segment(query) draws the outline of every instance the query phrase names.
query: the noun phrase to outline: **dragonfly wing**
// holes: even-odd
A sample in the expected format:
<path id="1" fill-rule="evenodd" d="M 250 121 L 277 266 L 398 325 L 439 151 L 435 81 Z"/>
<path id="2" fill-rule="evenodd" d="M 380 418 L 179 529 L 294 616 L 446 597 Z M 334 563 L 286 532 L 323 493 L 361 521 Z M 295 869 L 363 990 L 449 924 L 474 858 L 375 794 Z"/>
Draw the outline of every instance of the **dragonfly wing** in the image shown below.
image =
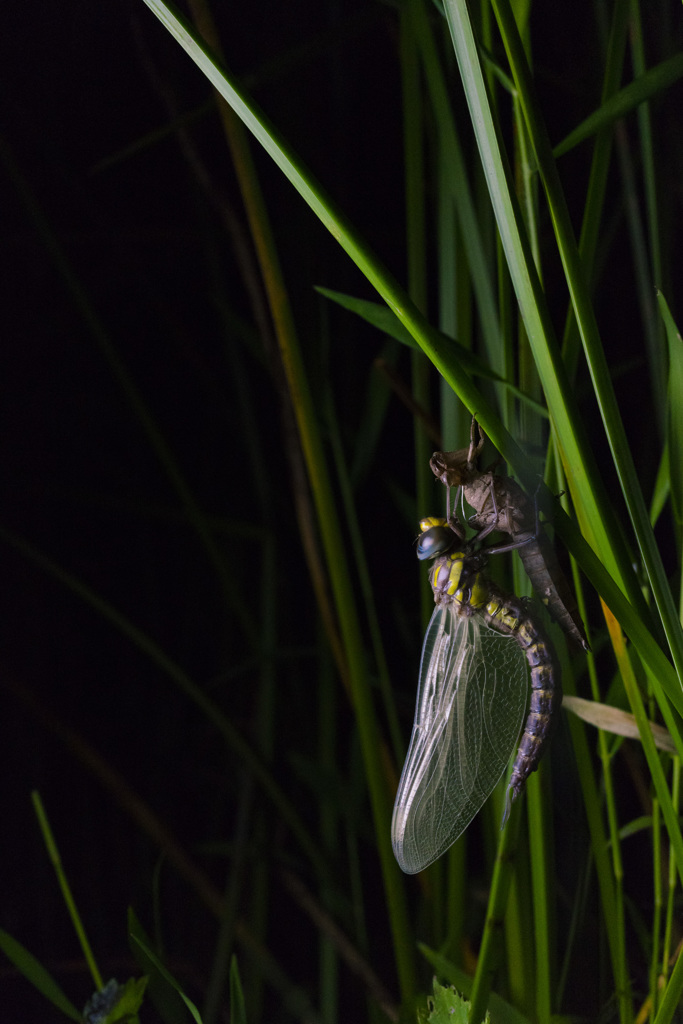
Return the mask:
<path id="1" fill-rule="evenodd" d="M 413 732 L 395 803 L 392 822 L 392 844 L 399 866 L 410 875 L 430 865 L 458 838 L 487 799 L 503 773 L 516 746 L 526 710 L 528 689 L 526 658 L 514 637 L 496 632 L 477 616 L 458 615 L 455 604 L 437 606 L 425 634 Z"/>

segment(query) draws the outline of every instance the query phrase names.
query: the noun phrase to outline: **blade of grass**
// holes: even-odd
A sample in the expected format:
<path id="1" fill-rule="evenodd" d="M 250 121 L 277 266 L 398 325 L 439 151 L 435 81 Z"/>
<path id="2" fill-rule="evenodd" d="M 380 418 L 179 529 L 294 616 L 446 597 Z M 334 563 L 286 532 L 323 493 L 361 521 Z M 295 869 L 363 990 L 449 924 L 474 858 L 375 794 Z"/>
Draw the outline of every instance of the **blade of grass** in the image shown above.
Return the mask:
<path id="1" fill-rule="evenodd" d="M 187 519 L 196 532 L 222 585 L 227 603 L 252 646 L 258 645 L 253 623 L 246 610 L 234 580 L 227 571 L 225 560 L 216 544 L 206 516 L 201 509 L 157 422 L 120 356 L 114 343 L 52 228 L 39 203 L 21 172 L 6 142 L 0 136 L 0 159 L 7 170 L 41 239 L 83 320 L 140 423 L 146 438 L 168 478 L 183 507 Z"/>
<path id="2" fill-rule="evenodd" d="M 382 763 L 380 733 L 369 684 L 363 641 L 344 547 L 344 543 L 317 417 L 266 206 L 242 121 L 253 130 L 244 117 L 246 103 L 241 111 L 234 106 L 234 95 L 231 103 L 219 102 L 219 109 L 238 178 L 262 274 L 309 477 L 345 652 L 352 699 L 362 747 L 380 861 L 387 899 L 399 979 L 404 1000 L 411 1000 L 416 986 L 414 959 L 407 937 L 409 932 L 405 893 L 391 847 L 389 830 L 390 808 L 388 789 Z M 203 0 L 191 0 L 190 5 L 202 36 L 220 54 L 220 41 L 209 7 Z M 218 71 L 213 61 L 209 60 L 210 67 Z"/>
<path id="3" fill-rule="evenodd" d="M 54 979 L 37 959 L 20 943 L 5 931 L 0 928 L 0 949 L 23 976 L 48 1000 L 62 1013 L 79 1024 L 83 1019 L 82 1015 L 71 1002 Z"/>
<path id="4" fill-rule="evenodd" d="M 318 286 L 316 290 L 322 295 L 359 316 L 367 322 L 403 344 L 419 351 L 419 346 L 390 309 L 383 305 Z M 470 351 L 447 332 L 443 332 L 444 344 L 452 346 L 457 353 L 461 364 L 471 375 L 500 384 L 512 395 L 531 409 L 536 416 L 547 419 L 548 415 L 546 407 L 526 394 L 512 383 L 491 369 L 486 361 Z M 452 278 L 449 274 L 444 276 L 450 286 Z M 444 449 L 449 448 L 450 442 L 443 441 Z M 465 431 L 459 431 L 454 436 L 464 435 Z M 442 295 L 446 285 L 439 290 Z M 457 443 L 454 439 L 453 446 Z"/>
<path id="5" fill-rule="evenodd" d="M 498 436 L 501 452 L 511 465 L 524 467 L 523 455 L 511 437 L 500 434 L 492 408 L 473 384 L 450 345 L 436 329 L 429 324 L 410 298 L 330 199 L 254 103 L 248 99 L 232 77 L 224 70 L 189 25 L 171 5 L 160 0 L 143 0 L 186 51 L 265 149 L 322 222 L 352 259 L 470 410 L 476 410 L 487 432 L 492 428 Z"/>
<path id="6" fill-rule="evenodd" d="M 536 955 L 534 962 L 535 1002 L 536 1017 L 540 1020 L 550 1020 L 553 1012 L 553 975 L 556 958 L 555 944 L 552 940 L 551 918 L 554 906 L 550 838 L 552 831 L 550 826 L 544 794 L 547 789 L 543 784 L 548 767 L 543 762 L 538 773 L 530 778 L 527 787 L 527 801 L 532 903 L 534 928 L 535 951 L 544 951 L 543 955 Z"/>
<path id="7" fill-rule="evenodd" d="M 423 0 L 408 0 L 407 8 L 411 27 L 420 55 L 430 99 L 439 133 L 439 143 L 442 150 L 441 158 L 449 173 L 451 193 L 479 313 L 488 363 L 499 375 L 504 375 L 504 369 L 500 362 L 501 334 L 490 267 L 469 182 L 469 177 L 453 115 L 449 92 Z"/>
<path id="8" fill-rule="evenodd" d="M 586 118 L 553 148 L 553 155 L 556 159 L 626 115 L 661 92 L 666 90 L 683 76 L 683 54 L 677 54 L 667 60 L 663 61 L 640 76 L 604 101 L 595 111 Z"/>
<path id="9" fill-rule="evenodd" d="M 245 1001 L 239 971 L 237 959 L 234 953 L 230 960 L 230 1018 L 231 1024 L 248 1024 Z"/>
<path id="10" fill-rule="evenodd" d="M 403 144 L 405 171 L 405 195 L 406 235 L 408 266 L 408 293 L 418 309 L 424 312 L 427 305 L 426 199 L 425 194 L 425 130 L 420 85 L 420 71 L 409 5 L 403 6 L 400 17 L 400 59 L 403 105 Z M 415 482 L 415 522 L 420 518 L 421 510 L 427 507 L 433 479 L 428 464 L 433 445 L 420 417 L 413 416 L 413 438 Z M 411 396 L 414 403 L 430 416 L 429 362 L 421 351 L 411 353 Z M 428 581 L 422 576 L 420 588 L 421 610 L 424 624 L 429 619 L 432 596 Z"/>
<path id="11" fill-rule="evenodd" d="M 602 345 L 567 207 L 527 60 L 508 0 L 494 0 L 494 6 L 527 124 L 537 163 L 545 189 L 576 319 L 617 474 L 679 678 L 683 682 L 683 634 L 649 518 L 640 483 L 623 426 L 609 369 Z M 626 19 L 630 5 L 626 0 L 620 0 Z M 558 430 L 564 448 L 565 435 Z"/>
<path id="12" fill-rule="evenodd" d="M 185 994 L 182 988 L 145 942 L 141 935 L 131 926 L 129 934 L 131 942 L 138 946 L 143 956 L 158 972 L 161 976 L 178 994 L 189 1011 L 196 1024 L 202 1024 L 202 1019 L 197 1008 L 191 1000 Z"/>
<path id="13" fill-rule="evenodd" d="M 683 840 L 677 815 L 646 714 L 641 693 L 625 651 L 621 631 L 612 619 L 613 645 L 620 656 L 620 663 L 622 670 L 622 677 L 631 708 L 637 721 L 643 749 L 667 828 L 680 882 L 683 886 Z M 676 723 L 672 721 L 672 732 L 676 730 Z"/>
<path id="14" fill-rule="evenodd" d="M 512 807 L 508 820 L 500 835 L 494 870 L 491 881 L 484 932 L 479 952 L 475 974 L 470 995 L 471 1005 L 469 1020 L 472 1022 L 484 1020 L 491 990 L 494 973 L 497 966 L 501 936 L 501 923 L 505 915 L 505 909 L 514 871 L 514 862 L 521 819 L 521 802 L 515 802 Z"/>
<path id="15" fill-rule="evenodd" d="M 668 854 L 668 882 L 667 889 L 666 922 L 663 940 L 660 972 L 662 978 L 668 978 L 671 965 L 671 947 L 674 940 L 674 917 L 678 892 L 676 877 L 675 859 L 669 849 Z M 681 765 L 680 759 L 676 758 L 673 763 L 672 794 L 675 809 L 680 815 L 680 799 Z M 658 977 L 654 979 L 656 986 L 656 997 L 653 996 L 655 1008 L 659 1003 L 662 995 Z M 659 849 L 659 841 L 655 849 Z"/>
<path id="16" fill-rule="evenodd" d="M 593 152 L 587 193 L 584 205 L 579 247 L 586 280 L 594 286 L 594 276 L 597 248 L 603 225 L 603 211 L 612 151 L 613 133 L 609 128 L 598 132 Z M 612 23 L 606 49 L 606 57 L 601 96 L 602 103 L 617 91 L 621 80 L 626 41 L 625 7 L 622 2 L 613 7 Z M 570 374 L 574 376 L 581 347 L 581 341 L 572 304 L 570 303 L 565 323 L 562 351 Z"/>
<path id="17" fill-rule="evenodd" d="M 406 752 L 398 719 L 388 666 L 383 644 L 370 570 L 366 556 L 362 530 L 354 498 L 341 439 L 339 422 L 334 405 L 334 398 L 331 392 L 327 395 L 328 420 L 330 439 L 345 516 L 354 555 L 354 560 L 365 612 L 364 616 L 370 636 L 392 751 L 395 763 L 399 764 Z"/>
<path id="18" fill-rule="evenodd" d="M 513 468 L 519 478 L 524 482 L 526 465 L 522 451 L 497 418 L 491 408 L 474 386 L 438 332 L 427 323 L 405 293 L 357 235 L 269 124 L 266 118 L 249 102 L 231 78 L 223 72 L 181 17 L 160 0 L 144 0 L 236 111 L 325 225 L 358 265 L 469 409 L 476 411 L 482 425 L 502 456 Z M 563 539 L 621 622 L 631 639 L 638 645 L 645 662 L 657 672 L 674 704 L 682 711 L 683 699 L 675 693 L 670 667 L 644 625 L 648 620 L 647 610 L 628 566 L 629 596 L 638 610 L 636 615 L 586 544 L 581 546 L 581 539 L 570 520 L 558 515 L 556 526 Z M 591 489 L 581 474 L 581 495 L 600 529 L 601 551 L 609 555 L 614 538 L 609 536 L 591 498 Z M 534 297 L 525 261 L 512 260 L 523 285 L 521 291 L 527 299 Z M 469 28 L 466 34 L 467 68 L 476 57 L 476 47 Z M 491 118 L 477 107 L 474 114 L 487 124 L 495 140 Z M 537 325 L 545 322 L 531 302 L 531 322 Z M 498 169 L 498 161 L 487 151 L 486 167 Z M 572 463 L 581 466 L 578 452 L 572 445 Z M 508 246 L 515 253 L 520 252 L 520 243 Z M 625 554 L 619 565 L 629 564 Z M 505 229 L 504 238 L 509 240 L 511 232 Z M 524 311 L 529 302 L 521 304 Z"/>
<path id="19" fill-rule="evenodd" d="M 165 673 L 184 694 L 201 710 L 230 746 L 243 766 L 250 771 L 271 799 L 295 836 L 317 872 L 324 876 L 327 870 L 326 859 L 312 839 L 300 816 L 266 766 L 248 742 L 229 720 L 218 705 L 208 697 L 196 683 L 153 641 L 120 612 L 81 581 L 70 574 L 23 539 L 0 526 L 0 538 L 41 569 L 56 578 L 65 587 L 75 593 L 98 614 L 108 621 Z"/>
<path id="20" fill-rule="evenodd" d="M 660 162 L 655 153 L 651 112 L 649 103 L 643 103 L 638 107 L 637 116 L 638 126 L 639 156 L 642 161 L 642 175 L 647 215 L 647 230 L 651 267 L 650 286 L 653 281 L 664 287 L 664 278 L 659 219 L 660 201 L 658 197 L 657 169 Z M 664 393 L 665 387 L 666 360 L 664 354 L 664 332 L 661 322 L 653 315 L 653 323 L 646 322 L 646 336 L 648 340 L 648 352 L 651 376 L 651 389 L 659 429 L 664 436 L 663 418 L 658 399 Z M 640 3 L 633 3 L 629 31 L 634 72 L 637 76 L 646 76 L 646 63 Z"/>
<path id="21" fill-rule="evenodd" d="M 652 944 L 649 967 L 649 998 L 654 1012 L 656 1012 L 658 1003 L 658 982 L 662 933 L 662 908 L 663 904 L 662 869 L 665 862 L 662 847 L 661 815 L 658 802 L 656 798 L 652 801 L 652 851 L 653 873 L 653 910 L 651 930 Z"/>
<path id="22" fill-rule="evenodd" d="M 447 0 L 445 7 L 454 45 L 501 238 L 526 330 L 551 414 L 553 428 L 559 441 L 567 476 L 584 532 L 588 535 L 595 550 L 599 550 L 610 571 L 638 607 L 642 605 L 627 553 L 618 549 L 618 533 L 609 501 L 590 451 L 573 395 L 554 336 L 552 325 L 514 193 L 510 186 L 507 162 L 490 106 L 479 61 L 478 50 L 464 0 Z"/>
<path id="23" fill-rule="evenodd" d="M 675 522 L 679 530 L 683 524 L 683 467 L 681 463 L 680 453 L 683 449 L 683 341 L 671 314 L 667 303 L 662 293 L 658 289 L 657 298 L 661 316 L 665 326 L 668 345 L 669 365 L 666 437 L 668 455 L 668 478 Z"/>
<path id="24" fill-rule="evenodd" d="M 32 802 L 50 861 L 56 873 L 62 895 L 95 986 L 98 991 L 103 988 L 103 980 L 97 965 L 67 878 L 61 860 L 58 848 L 44 809 L 39 793 L 34 790 L 31 795 Z"/>
<path id="25" fill-rule="evenodd" d="M 653 1024 L 669 1024 L 680 1007 L 683 996 L 683 948 L 679 946 L 678 955 L 671 976 Z"/>

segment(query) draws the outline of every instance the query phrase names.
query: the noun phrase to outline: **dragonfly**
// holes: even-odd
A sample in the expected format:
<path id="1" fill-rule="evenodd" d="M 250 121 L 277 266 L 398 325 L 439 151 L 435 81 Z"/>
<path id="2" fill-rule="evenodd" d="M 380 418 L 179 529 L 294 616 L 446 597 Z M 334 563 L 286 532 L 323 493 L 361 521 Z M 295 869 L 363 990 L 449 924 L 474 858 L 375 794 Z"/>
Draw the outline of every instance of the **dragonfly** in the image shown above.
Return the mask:
<path id="1" fill-rule="evenodd" d="M 399 865 L 406 874 L 418 873 L 441 856 L 461 835 L 489 797 L 518 748 L 507 788 L 503 824 L 507 819 L 512 801 L 522 792 L 527 778 L 537 767 L 549 736 L 554 713 L 561 702 L 560 676 L 555 652 L 529 602 L 503 593 L 484 573 L 487 554 L 464 540 L 464 531 L 455 517 L 444 519 L 429 517 L 421 520 L 417 558 L 434 560 L 429 574 L 436 606 L 424 637 L 415 718 L 409 747 L 396 798 L 392 820 L 392 846 Z M 531 669 L 531 696 L 530 701 L 527 666 Z"/>
<path id="2" fill-rule="evenodd" d="M 445 486 L 459 488 L 455 505 L 462 496 L 475 511 L 468 523 L 478 530 L 478 540 L 482 540 L 495 530 L 508 534 L 511 543 L 489 548 L 489 554 L 517 549 L 531 583 L 551 614 L 572 641 L 586 651 L 590 649 L 573 593 L 560 566 L 552 545 L 540 526 L 536 505 L 513 479 L 497 476 L 492 470 L 480 471 L 477 467 L 477 459 L 486 439 L 481 427 L 473 416 L 469 448 L 451 452 L 437 452 L 432 455 L 430 466 L 434 474 Z"/>

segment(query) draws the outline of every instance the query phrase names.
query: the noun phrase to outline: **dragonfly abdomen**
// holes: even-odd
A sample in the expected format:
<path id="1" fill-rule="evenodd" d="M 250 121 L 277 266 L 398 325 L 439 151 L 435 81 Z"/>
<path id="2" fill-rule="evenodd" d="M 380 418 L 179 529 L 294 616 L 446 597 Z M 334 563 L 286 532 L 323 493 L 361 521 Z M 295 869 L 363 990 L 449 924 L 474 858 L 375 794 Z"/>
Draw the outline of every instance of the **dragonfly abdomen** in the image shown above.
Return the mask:
<path id="1" fill-rule="evenodd" d="M 531 697 L 528 715 L 515 759 L 506 797 L 505 821 L 509 812 L 510 801 L 520 794 L 529 775 L 536 770 L 551 732 L 554 712 L 561 702 L 561 687 L 553 649 L 541 625 L 525 603 L 498 593 L 492 593 L 484 611 L 487 622 L 494 628 L 512 635 L 523 650 L 531 671 Z"/>
<path id="2" fill-rule="evenodd" d="M 511 800 L 520 794 L 529 775 L 537 768 L 551 731 L 553 713 L 561 700 L 560 683 L 553 648 L 542 627 L 527 602 L 502 593 L 482 573 L 483 562 L 478 556 L 465 552 L 452 552 L 435 560 L 430 577 L 436 603 L 454 603 L 460 615 L 481 614 L 489 625 L 499 632 L 511 635 L 523 650 L 531 671 L 531 698 L 529 710 L 515 760 L 506 798 L 506 819 Z"/>

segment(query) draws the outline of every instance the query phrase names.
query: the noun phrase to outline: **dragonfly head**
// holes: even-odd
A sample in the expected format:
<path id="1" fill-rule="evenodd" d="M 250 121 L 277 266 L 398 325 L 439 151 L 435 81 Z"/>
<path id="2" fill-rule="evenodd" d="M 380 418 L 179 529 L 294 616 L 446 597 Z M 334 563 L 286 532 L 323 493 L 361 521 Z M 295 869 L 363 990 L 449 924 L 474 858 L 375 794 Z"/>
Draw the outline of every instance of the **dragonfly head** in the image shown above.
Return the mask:
<path id="1" fill-rule="evenodd" d="M 444 520 L 425 518 L 420 523 L 422 533 L 417 542 L 417 556 L 419 560 L 429 559 L 449 553 L 461 539 L 451 526 Z"/>

